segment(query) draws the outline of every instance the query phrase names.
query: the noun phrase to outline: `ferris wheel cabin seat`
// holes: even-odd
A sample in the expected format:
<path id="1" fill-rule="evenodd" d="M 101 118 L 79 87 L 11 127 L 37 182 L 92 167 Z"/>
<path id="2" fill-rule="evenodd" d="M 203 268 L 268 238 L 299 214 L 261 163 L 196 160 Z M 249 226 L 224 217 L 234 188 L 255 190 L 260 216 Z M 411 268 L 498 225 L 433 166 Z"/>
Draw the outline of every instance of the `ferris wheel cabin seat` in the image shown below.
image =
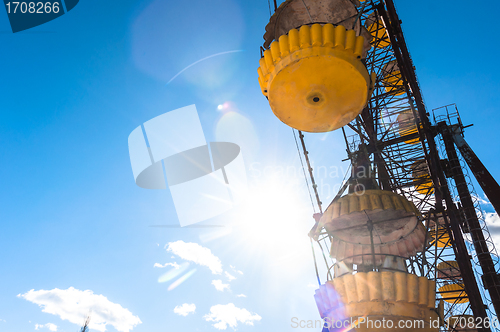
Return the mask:
<path id="1" fill-rule="evenodd" d="M 259 83 L 263 94 L 268 98 L 270 106 L 273 112 L 282 122 L 295 129 L 310 132 L 326 132 L 338 129 L 352 121 L 363 110 L 373 89 L 373 83 L 376 77 L 371 78 L 365 66 L 361 61 L 364 42 L 364 37 L 356 35 L 355 30 L 347 30 L 341 25 L 335 27 L 331 24 L 302 25 L 299 30 L 295 29 L 290 30 L 288 34 L 280 36 L 278 41 L 271 42 L 270 49 L 265 50 L 258 69 Z"/>
<path id="2" fill-rule="evenodd" d="M 357 192 L 346 195 L 333 202 L 327 209 L 321 218 L 315 234 L 311 234 L 317 237 L 324 226 L 332 241 L 330 255 L 337 260 L 347 264 L 380 265 L 385 261 L 385 255 L 399 256 L 407 258 L 422 250 L 424 245 L 426 229 L 418 218 L 420 214 L 414 204 L 402 196 L 389 191 L 379 190 L 367 190 L 363 192 Z"/>

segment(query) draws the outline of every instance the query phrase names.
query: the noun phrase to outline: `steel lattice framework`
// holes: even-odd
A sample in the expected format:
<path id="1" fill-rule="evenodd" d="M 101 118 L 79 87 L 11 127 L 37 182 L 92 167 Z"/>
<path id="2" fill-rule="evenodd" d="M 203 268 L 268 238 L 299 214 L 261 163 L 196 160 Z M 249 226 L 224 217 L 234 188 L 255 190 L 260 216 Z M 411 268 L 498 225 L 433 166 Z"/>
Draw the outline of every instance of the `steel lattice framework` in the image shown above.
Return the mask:
<path id="1" fill-rule="evenodd" d="M 421 213 L 420 220 L 425 226 L 426 230 L 424 249 L 411 258 L 404 258 L 407 272 L 435 280 L 437 293 L 437 308 L 443 309 L 444 330 L 455 330 L 454 326 L 448 326 L 448 317 L 470 315 L 482 319 L 495 319 L 500 311 L 500 280 L 498 272 L 498 256 L 485 223 L 484 216 L 467 170 L 468 166 L 497 212 L 500 212 L 500 187 L 463 139 L 464 126 L 454 104 L 433 110 L 432 119 L 423 100 L 412 60 L 405 41 L 393 0 L 350 0 L 356 7 L 356 14 L 338 23 L 349 29 L 364 27 L 366 33 L 372 36 L 371 47 L 362 61 L 370 73 L 374 73 L 376 77 L 373 91 L 366 106 L 356 119 L 343 128 L 347 153 L 352 165 L 350 178 L 344 182 L 334 201 L 340 198 L 347 189 L 360 184 L 359 180 L 354 173 L 361 161 L 369 167 L 370 175 L 367 181 L 375 181 L 378 188 L 396 193 L 412 201 Z M 326 278 L 330 281 L 339 271 L 339 263 L 328 258 L 331 238 L 324 229 L 316 240 L 328 270 Z M 319 208 L 323 213 L 304 141 L 304 135 L 299 131 L 303 149 Z M 353 270 L 360 272 L 384 270 L 374 263 L 372 267 L 365 265 L 353 266 Z M 261 52 L 268 48 L 275 36 L 273 29 L 269 29 L 264 36 L 266 40 Z M 482 331 L 499 330 L 497 325 L 477 329 Z M 306 1 L 302 0 L 305 10 L 312 21 Z M 373 236 L 371 229 L 373 263 L 376 256 L 373 247 Z M 322 217 L 317 214 L 315 218 L 317 222 Z M 273 16 L 270 22 L 274 22 L 278 19 Z M 275 12 L 278 3 L 274 0 Z"/>
<path id="2" fill-rule="evenodd" d="M 415 257 L 406 260 L 409 272 L 436 280 L 438 297 L 436 302 L 444 303 L 444 320 L 455 315 L 472 315 L 477 318 L 496 318 L 496 313 L 500 312 L 500 299 L 498 271 L 498 258 L 489 234 L 463 159 L 456 151 L 454 138 L 463 134 L 464 127 L 455 106 L 449 106 L 433 111 L 432 122 L 423 100 L 411 57 L 407 48 L 393 0 L 372 0 L 359 3 L 356 21 L 367 27 L 374 38 L 364 61 L 368 71 L 376 73 L 375 89 L 366 107 L 355 120 L 343 128 L 348 156 L 352 161 L 362 151 L 368 154 L 375 179 L 381 189 L 393 191 L 411 200 L 422 213 L 421 220 L 427 229 L 428 246 Z M 330 239 L 324 231 L 318 240 L 328 271 L 327 280 L 333 277 L 335 263 L 329 264 L 327 258 Z M 438 265 L 442 266 L 448 261 L 457 261 L 461 277 L 447 275 L 445 270 L 438 273 Z M 337 196 L 338 199 L 352 182 L 352 178 L 343 185 Z M 464 292 L 450 291 L 447 285 L 463 286 Z M 452 326 L 445 326 L 445 330 L 454 330 Z"/>
<path id="3" fill-rule="evenodd" d="M 411 58 L 407 48 L 396 11 L 392 0 L 364 2 L 359 8 L 359 19 L 365 27 L 372 27 L 370 31 L 374 37 L 371 48 L 366 57 L 366 68 L 377 75 L 375 90 L 367 106 L 356 120 L 347 126 L 355 133 L 346 137 L 347 150 L 350 158 L 357 151 L 364 148 L 368 151 L 380 187 L 403 195 L 414 202 L 422 213 L 422 217 L 431 245 L 415 257 L 407 261 L 409 272 L 436 280 L 438 293 L 438 301 L 445 297 L 445 319 L 453 315 L 472 314 L 476 317 L 495 317 L 498 310 L 498 280 L 495 268 L 496 255 L 479 206 L 474 200 L 472 184 L 464 175 L 464 163 L 460 161 L 454 145 L 451 130 L 464 130 L 457 110 L 448 107 L 435 112 L 432 123 L 423 100 Z M 461 272 L 461 279 L 436 273 L 439 263 L 451 260 L 457 261 Z M 463 284 L 466 294 L 442 290 L 449 284 Z M 424 165 L 425 176 L 415 176 L 415 165 Z M 399 71 L 392 70 L 396 63 Z M 466 303 L 462 303 L 465 297 L 470 300 Z"/>

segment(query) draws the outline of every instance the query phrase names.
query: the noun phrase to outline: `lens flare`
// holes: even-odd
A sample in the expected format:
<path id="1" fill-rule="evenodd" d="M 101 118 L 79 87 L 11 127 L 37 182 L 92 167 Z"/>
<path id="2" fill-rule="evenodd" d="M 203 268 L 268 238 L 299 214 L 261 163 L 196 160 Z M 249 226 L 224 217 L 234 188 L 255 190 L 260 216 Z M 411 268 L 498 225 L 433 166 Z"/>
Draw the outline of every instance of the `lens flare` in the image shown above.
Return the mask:
<path id="1" fill-rule="evenodd" d="M 163 283 L 169 281 L 173 279 L 182 273 L 189 267 L 189 263 L 186 262 L 182 264 L 177 268 L 173 268 L 171 269 L 167 272 L 159 277 L 158 280 L 159 283 Z"/>
<path id="2" fill-rule="evenodd" d="M 345 306 L 342 301 L 340 296 L 331 283 L 327 283 L 322 285 L 321 285 L 314 296 L 320 315 L 324 320 L 327 326 L 328 331 L 332 331 L 340 332 L 349 331 L 353 328 L 358 325 L 359 322 L 355 322 L 347 319 Z M 354 326 L 350 326 L 352 322 Z"/>
<path id="3" fill-rule="evenodd" d="M 243 52 L 243 50 L 231 50 L 233 51 L 229 51 L 218 53 L 205 57 L 204 58 L 194 62 L 183 69 L 170 79 L 167 83 L 167 85 L 170 83 L 177 77 L 185 71 L 191 67 L 203 61 L 217 56 L 222 55 L 238 52 Z"/>
<path id="4" fill-rule="evenodd" d="M 223 114 L 218 121 L 215 130 L 215 136 L 217 141 L 226 142 L 232 142 L 237 144 L 241 147 L 245 161 L 252 160 L 259 150 L 260 147 L 259 138 L 251 120 L 239 113 L 237 107 L 229 101 L 222 104 L 222 109 L 219 111 Z"/>
<path id="5" fill-rule="evenodd" d="M 227 101 L 217 106 L 217 110 L 223 113 L 232 112 L 237 112 L 238 110 L 236 106 L 233 102 L 229 101 Z"/>
<path id="6" fill-rule="evenodd" d="M 236 76 L 239 60 L 233 56 L 237 52 L 241 52 L 240 47 L 243 40 L 245 24 L 240 6 L 236 0 L 204 1 L 200 0 L 172 2 L 161 0 L 152 0 L 136 17 L 131 26 L 131 56 L 136 67 L 143 72 L 164 82 L 170 82 L 181 74 L 183 78 L 194 85 L 198 89 L 211 89 L 210 83 L 215 83 L 221 86 L 228 83 L 230 79 Z M 179 38 L 181 31 L 190 37 Z M 210 29 L 196 28 L 210 25 Z M 192 67 L 196 65 L 196 70 Z"/>
<path id="7" fill-rule="evenodd" d="M 228 235 L 232 233 L 232 228 L 230 227 L 224 227 L 223 229 L 214 231 L 199 235 L 199 239 L 204 243 L 212 241 Z"/>
<path id="8" fill-rule="evenodd" d="M 174 289 L 184 282 L 196 272 L 196 269 L 193 269 L 178 279 L 174 282 L 168 287 L 168 291 L 170 291 Z"/>

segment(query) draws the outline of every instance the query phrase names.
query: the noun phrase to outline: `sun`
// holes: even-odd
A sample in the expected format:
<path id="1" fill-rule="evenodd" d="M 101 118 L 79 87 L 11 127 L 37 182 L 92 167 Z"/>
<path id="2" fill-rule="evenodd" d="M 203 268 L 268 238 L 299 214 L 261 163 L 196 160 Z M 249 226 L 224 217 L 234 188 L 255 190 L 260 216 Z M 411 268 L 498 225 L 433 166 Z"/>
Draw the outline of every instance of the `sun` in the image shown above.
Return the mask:
<path id="1" fill-rule="evenodd" d="M 271 180 L 254 183 L 249 189 L 248 195 L 243 206 L 238 214 L 238 218 L 233 230 L 242 237 L 242 244 L 245 249 L 251 251 L 253 255 L 270 260 L 275 264 L 291 264 L 304 257 L 311 260 L 308 233 L 314 224 L 312 217 L 312 207 L 307 200 L 308 196 L 304 194 L 305 188 L 297 183 L 278 179 Z"/>

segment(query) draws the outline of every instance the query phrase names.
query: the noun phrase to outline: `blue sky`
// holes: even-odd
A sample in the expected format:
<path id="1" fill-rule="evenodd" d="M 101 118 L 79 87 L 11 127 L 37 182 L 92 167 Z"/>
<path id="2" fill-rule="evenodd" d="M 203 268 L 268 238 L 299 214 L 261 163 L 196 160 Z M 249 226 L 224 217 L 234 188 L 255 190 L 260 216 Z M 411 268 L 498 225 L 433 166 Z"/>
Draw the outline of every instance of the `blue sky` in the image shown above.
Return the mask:
<path id="1" fill-rule="evenodd" d="M 58 331 L 77 331 L 80 325 L 62 318 L 58 307 L 54 314 L 43 312 L 31 290 L 90 290 L 100 302 L 103 298 L 126 309 L 131 331 L 216 331 L 215 322 L 206 319 L 214 306 L 233 304 L 241 320 L 236 322 L 238 331 L 290 331 L 290 318 L 317 319 L 317 310 L 313 299 L 315 275 L 306 231 L 313 225 L 312 210 L 303 181 L 291 130 L 274 117 L 257 83 L 259 48 L 269 15 L 267 1 L 216 0 L 212 1 L 105 1 L 83 0 L 71 12 L 44 25 L 13 35 L 5 12 L 0 15 L 1 62 L 0 137 L 1 175 L 0 207 L 2 263 L 0 267 L 0 332 L 50 330 L 48 323 L 56 325 Z M 428 109 L 456 102 L 465 124 L 475 123 L 466 133 L 466 139 L 495 177 L 500 179 L 498 138 L 499 70 L 494 60 L 499 51 L 495 23 L 500 4 L 490 2 L 487 9 L 471 6 L 469 2 L 395 1 Z M 206 222 L 227 226 L 218 229 L 202 228 L 155 228 L 150 225 L 178 223 L 169 191 L 144 190 L 135 185 L 128 155 L 127 137 L 134 128 L 155 116 L 191 104 L 196 104 L 207 141 L 230 140 L 241 145 L 249 176 L 254 208 L 234 210 Z M 186 263 L 178 253 L 164 249 L 178 240 L 207 248 L 221 263 L 222 274 L 213 273 L 209 267 L 191 262 L 187 271 L 196 270 L 190 278 L 169 292 L 170 282 L 160 283 L 157 279 L 173 267 L 154 267 L 155 263 Z M 339 132 L 305 136 L 315 165 L 347 169 L 344 143 Z M 327 188 L 340 184 L 343 174 L 322 177 L 324 203 L 336 193 Z M 196 312 L 183 316 L 174 312 L 174 307 L 194 303 Z M 215 53 L 241 51 L 213 57 L 190 67 L 168 84 L 175 75 L 194 62 Z M 109 332 L 127 329 L 115 324 L 112 317 L 106 326 Z M 229 287 L 219 292 L 212 283 L 214 279 Z M 292 166 L 296 173 L 283 174 L 280 167 Z"/>

